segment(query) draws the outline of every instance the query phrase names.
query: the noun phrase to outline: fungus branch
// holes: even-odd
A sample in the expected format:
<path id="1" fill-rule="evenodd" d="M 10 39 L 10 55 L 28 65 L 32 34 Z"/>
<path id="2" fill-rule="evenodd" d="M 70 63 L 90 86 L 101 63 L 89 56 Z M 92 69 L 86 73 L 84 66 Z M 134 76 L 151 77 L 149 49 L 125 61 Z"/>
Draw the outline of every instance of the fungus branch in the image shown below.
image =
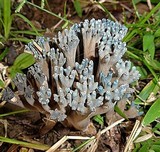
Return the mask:
<path id="1" fill-rule="evenodd" d="M 123 107 L 128 99 L 130 98 L 133 91 L 130 84 L 139 79 L 140 75 L 134 66 L 131 66 L 131 61 L 123 61 L 122 58 L 127 49 L 126 50 L 126 45 L 122 40 L 127 31 L 127 28 L 120 24 L 106 19 L 98 20 L 93 19 L 91 20 L 86 20 L 82 23 L 73 25 L 69 30 L 67 29 L 63 32 L 59 32 L 57 37 L 51 39 L 42 37 L 37 38 L 36 40 L 31 42 L 26 46 L 25 51 L 31 51 L 37 61 L 33 66 L 29 67 L 26 74 L 18 74 L 13 81 L 16 87 L 15 89 L 6 88 L 3 92 L 2 99 L 11 102 L 15 96 L 19 102 L 19 105 L 28 108 L 28 106 L 33 107 L 46 115 L 48 119 L 61 122 L 66 126 L 74 127 L 74 128 L 85 131 L 90 126 L 92 126 L 91 119 L 94 115 L 107 113 L 106 118 L 111 119 L 110 114 L 111 112 L 111 117 L 114 111 L 114 105 L 117 104 L 123 103 Z"/>

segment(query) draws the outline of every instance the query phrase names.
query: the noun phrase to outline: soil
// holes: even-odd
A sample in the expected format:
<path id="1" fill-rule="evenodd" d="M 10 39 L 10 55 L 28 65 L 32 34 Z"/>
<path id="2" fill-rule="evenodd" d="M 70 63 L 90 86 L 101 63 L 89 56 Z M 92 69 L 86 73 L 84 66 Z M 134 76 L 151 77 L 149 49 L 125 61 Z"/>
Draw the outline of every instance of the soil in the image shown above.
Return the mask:
<path id="1" fill-rule="evenodd" d="M 23 141 L 27 141 L 33 143 L 39 143 L 46 144 L 50 146 L 54 145 L 58 141 L 64 136 L 69 135 L 79 136 L 77 135 L 86 136 L 92 136 L 76 130 L 70 128 L 66 128 L 61 124 L 59 123 L 52 129 L 45 134 L 44 135 L 39 132 L 44 125 L 44 116 L 37 112 L 26 112 L 20 114 L 8 116 L 2 119 L 7 121 L 7 137 L 17 139 Z M 64 15 L 64 7 L 66 2 L 66 9 L 67 19 L 73 22 L 79 22 L 85 19 L 89 19 L 94 18 L 99 19 L 106 18 L 110 18 L 99 6 L 90 2 L 81 1 L 82 5 L 83 13 L 81 18 L 77 15 L 72 1 L 70 0 L 67 1 L 63 0 L 59 1 L 55 0 L 48 0 L 48 5 L 47 9 L 57 14 Z M 133 127 L 135 120 L 131 120 L 127 123 L 123 123 L 113 128 L 109 131 L 102 135 L 99 140 L 98 145 L 97 152 L 121 152 L 123 151 L 128 137 Z M 65 22 L 61 22 L 59 18 L 53 16 L 29 5 L 25 5 L 20 12 L 29 19 L 38 29 L 47 31 L 43 34 L 49 36 L 54 35 L 57 31 L 62 30 L 62 26 Z M 126 22 L 133 22 L 135 18 L 134 10 L 131 4 L 130 0 L 123 0 L 116 3 L 108 2 L 104 3 L 104 6 L 109 10 L 116 19 L 118 21 L 122 23 L 126 20 Z M 7 152 L 32 151 L 36 152 L 40 150 L 38 150 L 21 147 L 21 146 L 4 143 L 0 146 L 0 152 Z M 15 18 L 13 25 L 16 29 L 21 30 L 26 30 L 31 29 L 29 25 L 25 23 L 21 18 Z M 65 148 L 69 149 L 79 145 L 83 142 L 79 140 L 69 140 L 60 146 L 60 151 Z M 0 113 L 5 113 L 15 111 L 15 106 L 14 108 L 7 104 L 4 107 L 0 109 Z M 6 130 L 5 132 L 4 123 L 0 120 L 0 136 L 5 136 Z M 15 47 L 13 48 L 17 50 L 17 45 L 23 49 L 24 44 L 16 44 L 16 42 L 9 42 L 10 48 Z M 105 126 L 102 127 L 94 121 L 98 133 L 98 130 L 102 130 Z M 40 1 L 38 0 L 31 1 L 35 4 L 40 5 Z M 145 10 L 146 12 L 147 5 L 143 5 L 144 9 L 140 7 L 141 11 Z M 17 2 L 15 2 L 13 9 L 17 6 Z M 17 52 L 20 52 L 24 49 L 19 50 Z M 13 57 L 11 53 L 10 59 Z M 34 38 L 32 35 L 30 38 Z M 14 63 L 13 62 L 9 63 L 10 64 Z"/>

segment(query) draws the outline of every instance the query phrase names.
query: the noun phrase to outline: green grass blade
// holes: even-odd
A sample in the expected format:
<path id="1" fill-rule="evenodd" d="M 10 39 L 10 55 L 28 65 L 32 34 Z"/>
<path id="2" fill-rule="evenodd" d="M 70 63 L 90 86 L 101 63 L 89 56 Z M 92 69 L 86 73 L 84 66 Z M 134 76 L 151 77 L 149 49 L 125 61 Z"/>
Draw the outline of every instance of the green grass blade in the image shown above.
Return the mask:
<path id="1" fill-rule="evenodd" d="M 152 145 L 150 150 L 153 150 L 150 152 L 154 151 L 152 152 L 156 152 L 160 151 L 160 145 Z"/>
<path id="2" fill-rule="evenodd" d="M 32 65 L 33 63 L 34 65 L 35 60 L 32 54 L 26 53 L 25 52 L 21 54 L 15 59 L 13 66 L 14 66 L 19 69 L 21 69 L 21 70 L 26 68 Z"/>
<path id="3" fill-rule="evenodd" d="M 146 126 L 147 125 L 154 121 L 158 118 L 160 117 L 160 99 L 157 99 L 154 103 L 150 108 L 146 114 L 142 122 L 142 124 Z"/>
<path id="4" fill-rule="evenodd" d="M 140 16 L 138 10 L 137 12 L 136 4 L 135 0 L 132 0 L 133 7 L 135 11 L 135 13 L 138 18 L 139 20 L 140 18 Z"/>
<path id="5" fill-rule="evenodd" d="M 8 39 L 10 31 L 12 21 L 11 12 L 11 1 L 9 0 L 3 0 L 3 13 L 4 27 L 4 35 L 5 39 Z"/>
<path id="6" fill-rule="evenodd" d="M 1 32 L 0 33 L 2 33 L 2 27 L 4 27 L 3 24 L 4 24 L 2 19 L 3 17 L 3 10 L 2 12 L 3 8 L 3 0 L 0 0 L 0 30 Z"/>
<path id="7" fill-rule="evenodd" d="M 131 58 L 135 59 L 139 61 L 142 61 L 142 58 L 136 55 L 130 51 L 129 50 L 133 50 L 135 48 L 129 47 L 126 48 L 130 49 L 125 53 Z"/>
<path id="8" fill-rule="evenodd" d="M 160 27 L 159 30 L 158 28 L 154 34 L 155 37 L 160 37 Z"/>
<path id="9" fill-rule="evenodd" d="M 26 147 L 39 150 L 44 150 L 44 151 L 49 149 L 50 147 L 48 145 L 42 144 L 29 143 L 27 142 L 21 141 L 14 139 L 12 139 L 0 136 L 0 141 L 2 142 L 6 142 L 6 143 L 19 145 L 23 147 Z"/>
<path id="10" fill-rule="evenodd" d="M 4 82 L 0 79 L 0 89 L 5 87 L 5 86 Z"/>
<path id="11" fill-rule="evenodd" d="M 79 17 L 82 17 L 82 10 L 81 5 L 79 1 L 80 0 L 75 0 L 73 1 L 74 7 Z"/>
<path id="12" fill-rule="evenodd" d="M 139 72 L 141 76 L 140 77 L 141 80 L 146 79 L 148 77 L 148 73 L 147 73 L 146 69 L 141 66 L 136 66 L 136 68 Z"/>
<path id="13" fill-rule="evenodd" d="M 154 125 L 154 128 L 152 128 L 153 133 L 154 132 L 160 129 L 160 123 L 157 123 L 155 127 Z"/>
<path id="14" fill-rule="evenodd" d="M 35 60 L 32 54 L 24 52 L 25 53 L 20 54 L 15 60 L 13 65 L 11 67 L 10 66 L 8 70 L 10 73 L 11 78 L 14 78 L 17 73 L 22 73 L 22 70 L 26 68 L 27 68 L 33 64 L 34 64 Z"/>
<path id="15" fill-rule="evenodd" d="M 143 89 L 140 93 L 138 97 L 135 99 L 134 103 L 136 104 L 140 104 L 145 105 L 145 101 L 148 99 L 149 95 L 153 92 L 156 87 L 158 87 L 158 85 L 156 81 L 155 82 L 155 78 L 149 82 Z"/>
<path id="16" fill-rule="evenodd" d="M 33 30 L 33 32 L 34 30 L 37 35 L 38 36 L 40 36 L 39 32 L 37 30 L 30 20 L 29 20 L 24 16 L 22 14 L 16 13 L 17 14 L 13 14 L 13 16 L 17 16 L 21 18 L 30 25 Z"/>
<path id="17" fill-rule="evenodd" d="M 144 57 L 146 61 L 150 66 L 153 70 L 155 70 L 160 71 L 160 62 L 156 60 L 152 59 L 150 55 L 145 55 Z"/>
<path id="18" fill-rule="evenodd" d="M 20 12 L 20 11 L 26 2 L 26 0 L 22 0 L 16 9 L 15 12 L 16 13 Z"/>
<path id="19" fill-rule="evenodd" d="M 142 145 L 142 147 L 136 152 L 149 152 L 149 146 L 147 142 L 145 143 L 147 144 Z"/>
<path id="20" fill-rule="evenodd" d="M 28 109 L 23 109 L 25 110 L 20 110 L 7 113 L 1 114 L 0 113 L 0 117 L 5 117 L 6 116 L 13 115 L 26 112 L 30 112 L 29 111 Z"/>
<path id="21" fill-rule="evenodd" d="M 119 115 L 127 120 L 129 120 L 123 111 L 116 105 L 115 104 L 114 109 Z"/>
<path id="22" fill-rule="evenodd" d="M 95 121 L 102 126 L 104 125 L 104 120 L 102 116 L 101 115 L 97 115 L 93 117 L 94 122 Z"/>
<path id="23" fill-rule="evenodd" d="M 103 4 L 97 1 L 97 4 L 101 6 L 106 14 L 110 17 L 108 18 L 114 21 L 118 21 L 117 20 L 107 9 Z"/>
<path id="24" fill-rule="evenodd" d="M 45 4 L 45 0 L 41 0 L 41 8 L 44 8 Z"/>
<path id="25" fill-rule="evenodd" d="M 148 13 L 144 19 L 140 22 L 140 24 L 144 24 L 145 22 L 149 20 L 149 19 L 156 11 L 160 9 L 160 2 L 149 12 L 151 13 Z"/>
<path id="26" fill-rule="evenodd" d="M 28 43 L 32 41 L 31 39 L 21 37 L 18 37 L 14 38 L 9 38 L 9 40 L 14 41 L 22 41 L 20 42 Z"/>
<path id="27" fill-rule="evenodd" d="M 92 138 L 84 142 L 73 150 L 72 152 L 75 152 L 79 150 L 90 142 L 96 138 Z"/>
<path id="28" fill-rule="evenodd" d="M 15 59 L 13 66 L 12 64 L 11 68 L 10 66 L 8 70 L 10 74 L 11 79 L 12 78 L 14 78 L 17 73 L 22 73 L 22 70 L 32 65 L 35 61 L 35 60 L 32 54 L 26 53 L 25 52 L 21 54 Z"/>
<path id="29" fill-rule="evenodd" d="M 64 14 L 65 15 L 63 15 L 66 20 L 67 18 L 67 0 L 64 4 L 64 12 L 63 10 Z M 62 25 L 62 29 L 65 29 L 68 25 L 69 22 L 67 21 Z"/>
<path id="30" fill-rule="evenodd" d="M 0 61 L 2 61 L 9 51 L 9 48 L 6 48 L 0 55 Z"/>
<path id="31" fill-rule="evenodd" d="M 158 83 L 158 76 L 152 68 L 147 62 L 145 58 L 143 61 L 143 62 L 147 68 L 148 68 Z"/>
<path id="32" fill-rule="evenodd" d="M 41 10 L 56 17 L 62 20 L 71 24 L 73 24 L 73 23 L 65 18 L 62 17 L 58 15 L 47 10 L 42 8 L 39 6 L 32 3 L 28 1 L 26 1 L 26 3 Z"/>
<path id="33" fill-rule="evenodd" d="M 2 15 L 3 11 L 2 13 L 3 5 L 3 0 L 0 0 L 0 18 L 2 18 Z"/>
<path id="34" fill-rule="evenodd" d="M 155 36 L 150 33 L 146 33 L 143 37 L 143 51 L 148 51 L 150 53 L 152 60 L 154 58 L 155 52 L 155 50 L 154 37 Z"/>
<path id="35" fill-rule="evenodd" d="M 1 31 L 3 26 L 4 28 L 4 20 L 3 22 L 2 18 L 0 18 L 0 29 Z M 1 33 L 2 35 L 2 30 Z"/>
<path id="36" fill-rule="evenodd" d="M 35 31 L 27 30 L 22 30 L 24 31 L 18 30 L 20 31 L 11 31 L 11 33 L 9 34 L 17 36 L 17 34 L 21 34 L 32 35 L 37 36 L 37 32 L 36 34 Z M 38 32 L 44 32 L 44 30 L 38 30 Z"/>
<path id="37" fill-rule="evenodd" d="M 125 36 L 123 40 L 124 42 L 128 42 L 137 35 L 138 32 L 139 34 L 138 29 L 133 29 L 132 31 L 128 32 L 126 36 Z"/>

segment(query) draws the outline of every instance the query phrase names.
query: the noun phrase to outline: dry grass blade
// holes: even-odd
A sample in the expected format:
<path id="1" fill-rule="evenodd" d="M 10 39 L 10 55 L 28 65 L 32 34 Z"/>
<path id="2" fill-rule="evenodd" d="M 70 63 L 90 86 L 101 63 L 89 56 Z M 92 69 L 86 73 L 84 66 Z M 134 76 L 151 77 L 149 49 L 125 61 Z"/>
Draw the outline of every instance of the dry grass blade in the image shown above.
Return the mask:
<path id="1" fill-rule="evenodd" d="M 144 135 L 135 140 L 134 143 L 144 142 L 145 141 L 151 138 L 152 136 L 153 138 L 153 134 L 148 134 Z"/>
<path id="2" fill-rule="evenodd" d="M 125 148 L 124 152 L 130 152 L 131 150 L 131 146 L 133 142 L 133 140 L 137 137 L 140 132 L 142 128 L 141 124 L 140 126 L 140 121 L 138 120 L 136 120 L 135 124 L 130 135 L 126 145 Z"/>
<path id="3" fill-rule="evenodd" d="M 2 101 L 0 104 L 0 108 L 4 106 L 6 102 L 7 101 Z"/>
<path id="4" fill-rule="evenodd" d="M 7 70 L 8 66 L 4 66 L 1 62 L 0 64 L 0 81 L 4 82 L 4 87 L 1 87 L 0 85 L 0 99 L 2 95 L 2 92 L 4 89 L 5 88 L 10 84 L 11 80 L 11 78 L 6 76 L 8 75 Z M 4 106 L 6 102 L 7 101 L 1 101 L 0 106 L 0 108 Z"/>
<path id="5" fill-rule="evenodd" d="M 7 120 L 0 119 L 0 124 L 1 122 L 4 126 L 4 128 L 5 134 L 4 132 L 4 137 L 7 137 Z M 0 142 L 0 147 L 3 143 L 4 142 Z"/>
<path id="6" fill-rule="evenodd" d="M 5 88 L 10 84 L 11 80 L 11 78 L 7 77 L 8 73 L 8 71 L 7 73 L 8 66 L 4 66 L 1 62 L 0 64 L 0 79 L 3 83 L 4 81 L 4 88 Z"/>
<path id="7" fill-rule="evenodd" d="M 112 128 L 119 124 L 125 120 L 124 118 L 123 118 L 119 120 L 109 126 L 101 131 L 101 134 L 103 134 Z"/>
<path id="8" fill-rule="evenodd" d="M 151 1 L 149 0 L 147 0 L 147 3 L 150 10 L 152 9 Z"/>
<path id="9" fill-rule="evenodd" d="M 92 137 L 93 140 L 89 140 L 91 141 L 85 145 L 80 151 L 81 152 L 95 152 L 97 149 L 99 140 L 102 134 L 103 134 L 112 128 L 119 124 L 126 119 L 123 118 L 119 120 L 114 123 L 101 131 L 95 136 Z"/>
<path id="10" fill-rule="evenodd" d="M 92 136 L 90 139 L 90 137 L 74 136 L 65 136 L 62 138 L 50 148 L 45 152 L 53 152 L 57 150 L 61 145 L 69 139 L 72 140 L 90 140 L 90 142 L 89 142 L 82 148 L 80 152 L 95 152 L 97 148 L 99 139 L 101 138 L 99 137 L 107 131 L 119 124 L 126 119 L 123 119 L 125 118 L 121 119 L 117 121 L 100 132 L 95 136 Z"/>
<path id="11" fill-rule="evenodd" d="M 53 152 L 59 147 L 68 139 L 67 136 L 65 136 L 56 143 L 49 149 L 45 152 Z"/>
<path id="12" fill-rule="evenodd" d="M 101 133 L 99 132 L 96 137 L 94 136 L 93 135 L 93 140 L 92 140 L 83 147 L 79 152 L 95 152 L 98 146 L 99 138 L 100 140 Z"/>
<path id="13" fill-rule="evenodd" d="M 42 52 L 44 50 L 34 41 L 32 41 L 34 46 L 38 49 L 39 52 Z"/>
<path id="14" fill-rule="evenodd" d="M 49 149 L 45 152 L 53 152 L 57 150 L 63 143 L 69 139 L 75 140 L 79 140 L 77 139 L 82 140 L 87 140 L 91 138 L 89 137 L 75 136 L 65 136 L 62 138 Z"/>

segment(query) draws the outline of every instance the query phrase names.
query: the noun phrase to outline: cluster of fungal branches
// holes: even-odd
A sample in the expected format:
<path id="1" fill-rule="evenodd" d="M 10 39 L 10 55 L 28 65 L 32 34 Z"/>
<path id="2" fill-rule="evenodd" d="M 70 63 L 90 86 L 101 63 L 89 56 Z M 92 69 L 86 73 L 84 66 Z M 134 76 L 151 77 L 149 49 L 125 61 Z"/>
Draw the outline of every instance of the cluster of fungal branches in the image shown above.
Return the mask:
<path id="1" fill-rule="evenodd" d="M 90 119 L 95 115 L 107 113 L 106 117 L 110 117 L 108 111 L 111 111 L 116 103 L 123 102 L 129 99 L 134 90 L 131 87 L 131 83 L 139 79 L 140 74 L 139 73 L 134 66 L 132 66 L 130 61 L 123 61 L 122 57 L 127 50 L 126 47 L 126 43 L 121 41 L 127 32 L 127 28 L 119 23 L 104 19 L 100 20 L 91 19 L 93 20 L 86 20 L 78 24 L 74 24 L 70 29 L 66 29 L 62 32 L 60 32 L 53 38 L 38 37 L 36 40 L 25 46 L 25 51 L 32 53 L 36 59 L 36 63 L 27 70 L 26 74 L 19 73 L 13 80 L 15 86 L 14 90 L 8 87 L 3 92 L 2 100 L 8 101 L 10 102 L 14 97 L 14 104 L 23 107 L 36 110 L 46 115 L 47 118 L 52 120 L 60 122 L 67 126 L 71 126 L 80 130 L 85 130 L 91 123 Z"/>

